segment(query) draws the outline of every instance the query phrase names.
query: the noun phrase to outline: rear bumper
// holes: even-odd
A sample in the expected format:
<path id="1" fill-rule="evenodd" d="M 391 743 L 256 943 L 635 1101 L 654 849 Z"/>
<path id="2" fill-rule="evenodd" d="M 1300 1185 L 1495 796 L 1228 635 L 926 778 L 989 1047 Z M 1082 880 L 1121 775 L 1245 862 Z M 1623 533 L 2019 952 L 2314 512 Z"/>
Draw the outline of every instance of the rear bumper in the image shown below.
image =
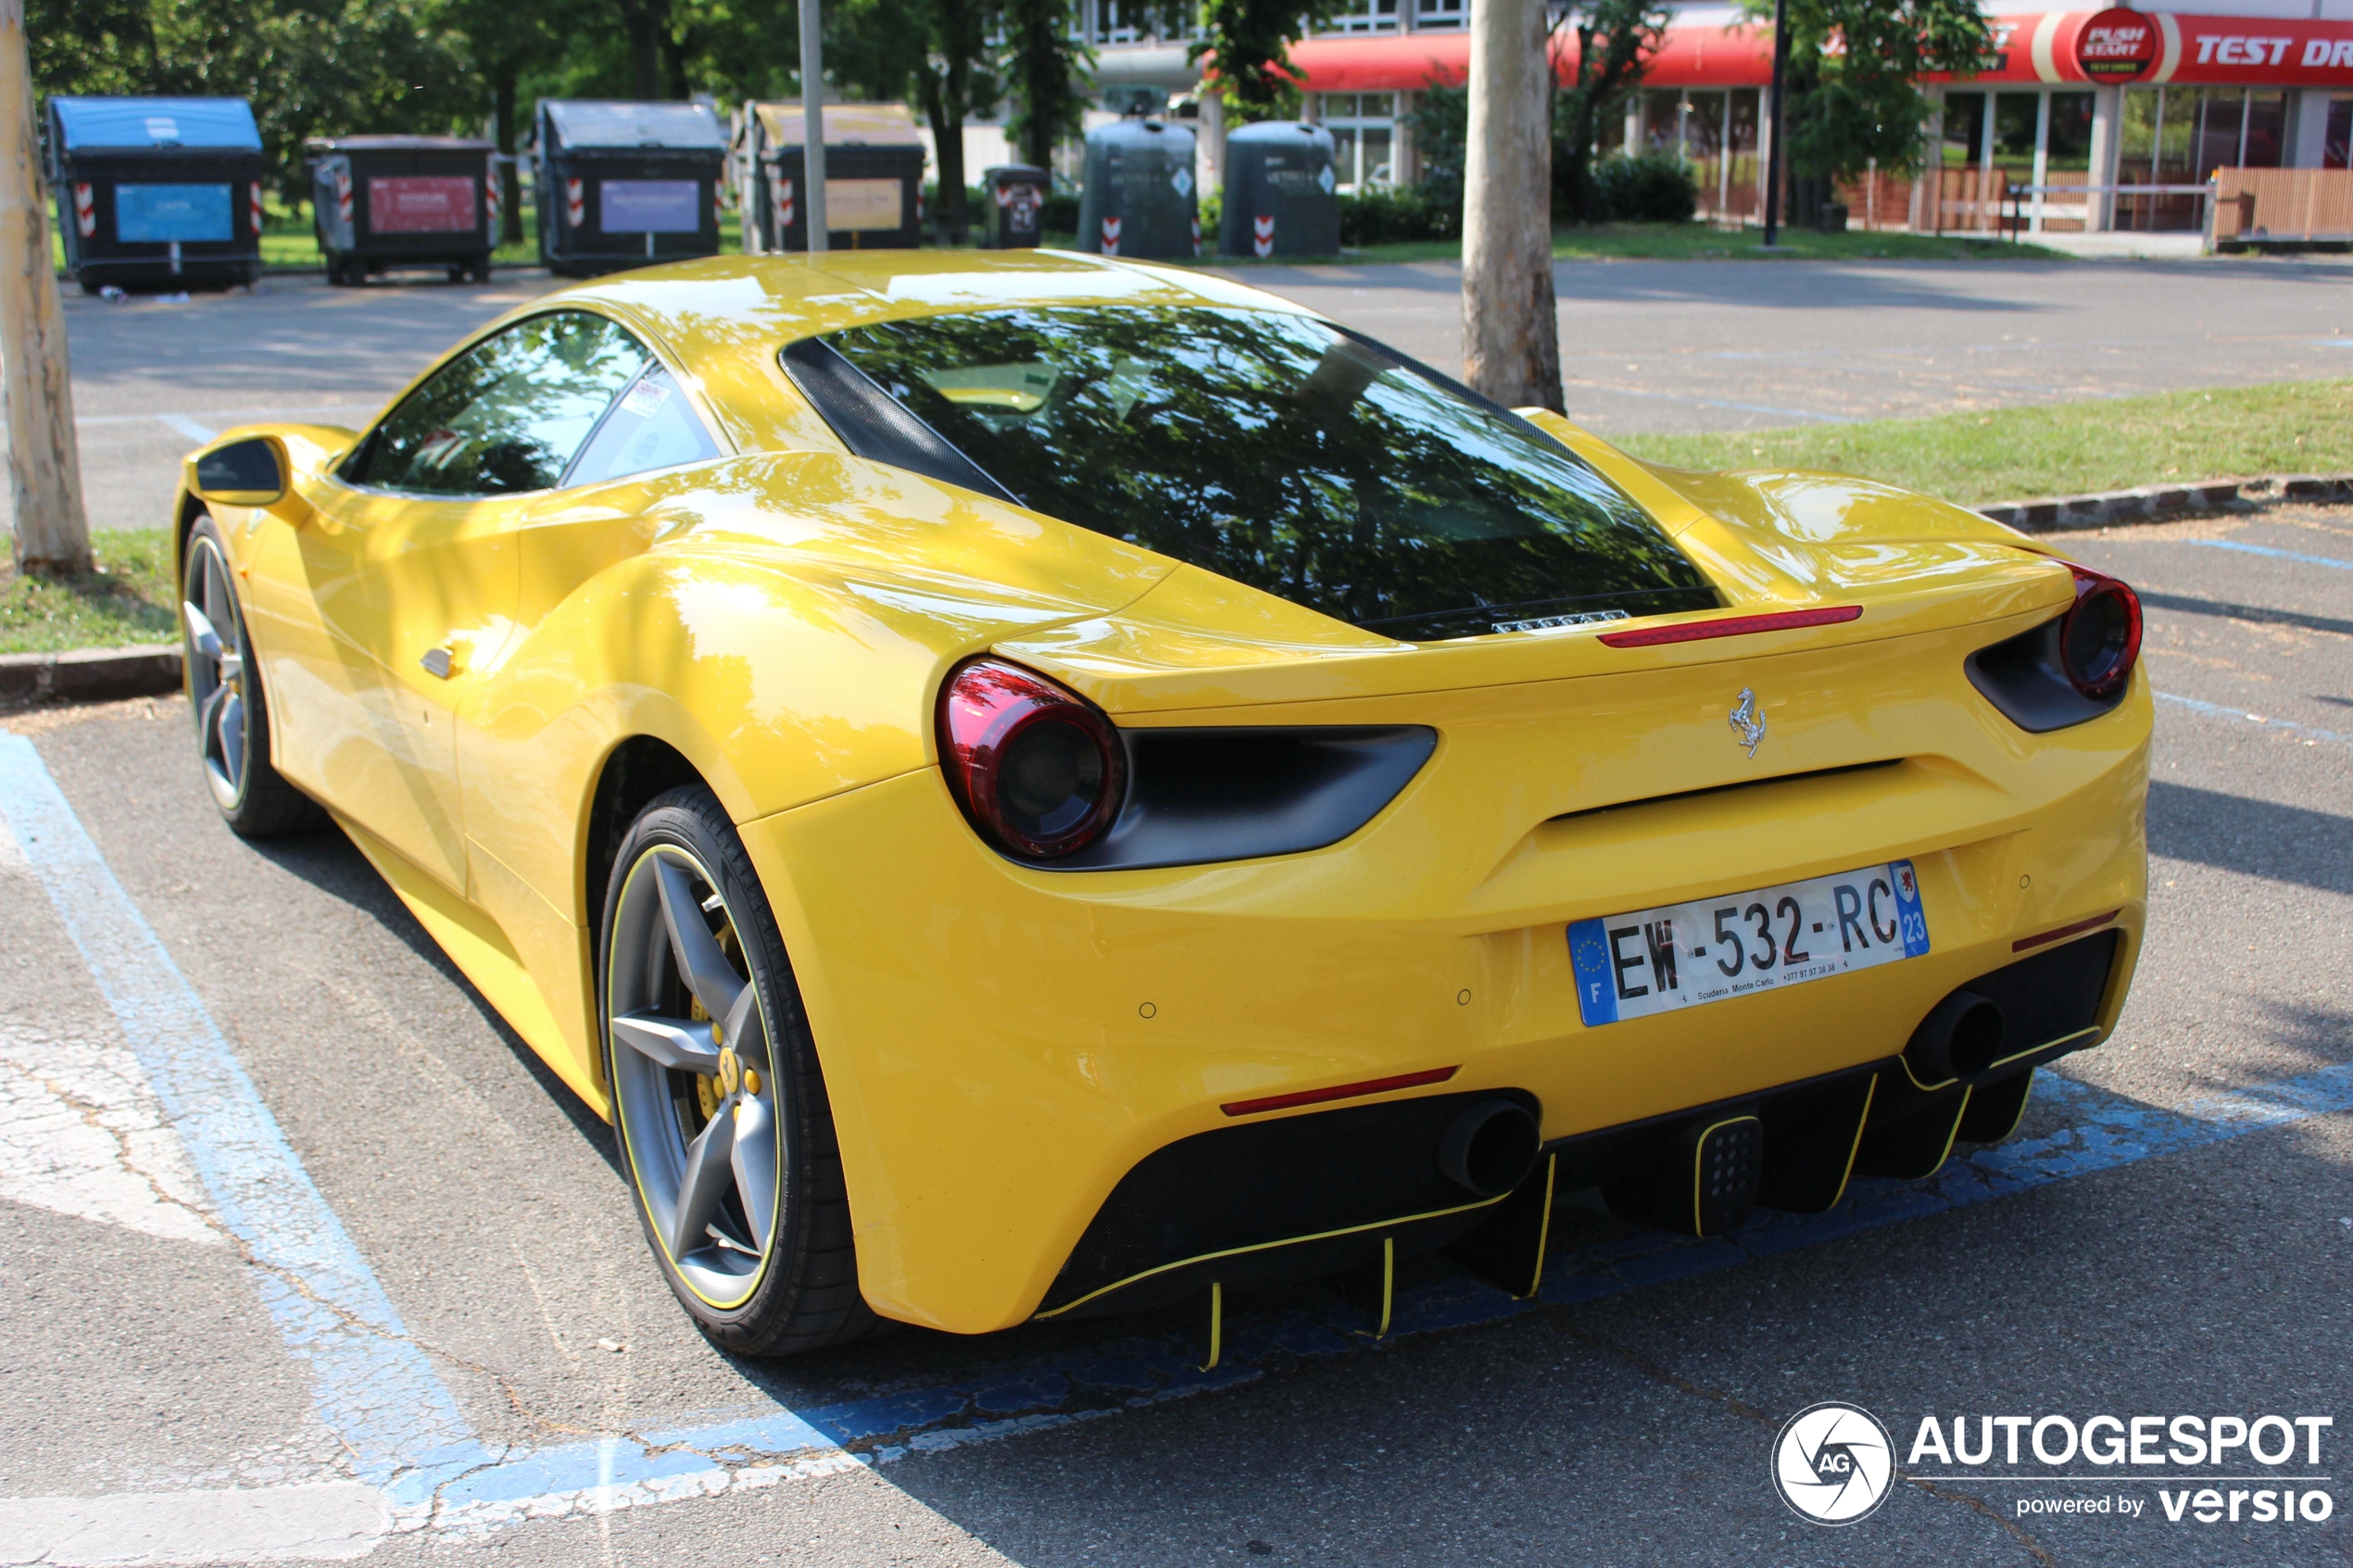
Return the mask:
<path id="1" fill-rule="evenodd" d="M 2142 689 L 2122 710 L 2042 753 L 2017 745 L 2018 784 L 1990 784 L 1991 766 L 1795 782 L 1677 804 L 1669 813 L 1592 832 L 1547 820 L 1492 870 L 1452 865 L 1422 778 L 1366 830 L 1331 849 L 1256 863 L 1134 872 L 1047 873 L 1013 866 L 977 843 L 934 771 L 916 772 L 743 825 L 792 953 L 835 1105 L 867 1298 L 883 1313 L 954 1332 L 991 1331 L 1072 1301 L 1055 1284 L 1123 1178 L 1160 1148 L 1238 1123 L 1220 1108 L 1237 1100 L 1444 1067 L 1457 1071 L 1431 1094 L 1523 1093 L 1537 1100 L 1548 1146 L 1865 1069 L 1883 1079 L 1919 1023 L 1948 992 L 2024 957 L 2018 942 L 2111 910 L 2112 955 L 2093 1024 L 2068 1049 L 2105 1039 L 2122 1004 L 2144 927 L 2146 693 Z M 1579 1021 L 1565 931 L 1569 921 L 1854 868 L 1902 856 L 1917 866 L 1932 943 L 1928 955 L 1758 996 L 1589 1029 Z M 1962 1091 L 1888 1081 L 1902 1109 L 1946 1115 Z"/>

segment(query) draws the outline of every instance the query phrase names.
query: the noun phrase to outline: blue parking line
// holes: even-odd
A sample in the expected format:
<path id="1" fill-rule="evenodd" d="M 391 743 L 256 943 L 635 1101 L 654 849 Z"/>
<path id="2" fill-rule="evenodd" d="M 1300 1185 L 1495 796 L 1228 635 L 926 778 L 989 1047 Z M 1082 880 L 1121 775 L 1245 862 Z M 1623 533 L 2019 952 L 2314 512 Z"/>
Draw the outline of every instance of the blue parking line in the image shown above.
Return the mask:
<path id="1" fill-rule="evenodd" d="M 2353 561 L 2288 551 L 2233 541 L 2217 540 L 2183 540 L 2175 542 L 2268 558 L 2353 571 Z"/>
<path id="2" fill-rule="evenodd" d="M 706 1497 L 1074 1424 L 1256 1381 L 1296 1362 L 1382 1352 L 1404 1341 L 1677 1282 L 2353 1108 L 2353 1063 L 2170 1110 L 2147 1107 L 2051 1073 L 2038 1080 L 2038 1102 L 2059 1111 L 2060 1130 L 1958 1157 L 1925 1184 L 1859 1178 L 1830 1213 L 1802 1217 L 1768 1211 L 1731 1236 L 1701 1240 L 1644 1230 L 1550 1260 L 1537 1300 L 1519 1299 L 1449 1265 L 1399 1291 L 1387 1337 L 1375 1340 L 1371 1315 L 1335 1298 L 1316 1309 L 1228 1318 L 1221 1365 L 1201 1370 L 1202 1347 L 1183 1334 L 1123 1332 L 1112 1320 L 1100 1341 L 1024 1360 L 994 1360 L 990 1341 L 976 1341 L 969 1375 L 794 1411 L 775 1402 L 635 1434 L 497 1452 L 480 1444 L 191 988 L 106 864 L 27 739 L 0 735 L 0 811 L 149 1075 L 223 1220 L 255 1261 L 258 1288 L 294 1352 L 311 1362 L 321 1418 L 349 1449 L 359 1478 L 384 1488 L 396 1525 L 467 1533 L 547 1517 Z"/>
<path id="3" fill-rule="evenodd" d="M 1203 1347 L 1180 1335 L 1120 1335 L 1113 1323 L 1101 1343 L 1025 1361 L 994 1363 L 949 1385 L 890 1391 L 820 1408 L 746 1415 L 623 1439 L 561 1445 L 484 1467 L 444 1489 L 437 1519 L 447 1529 L 485 1529 L 572 1508 L 624 1507 L 878 1463 L 1072 1424 L 1256 1381 L 1296 1362 L 1380 1352 L 1416 1336 L 1504 1322 L 1544 1306 L 1573 1306 L 1728 1269 L 2353 1108 L 2353 1064 L 2169 1110 L 2148 1107 L 2046 1072 L 2036 1085 L 2039 1101 L 2062 1112 L 2062 1130 L 1957 1157 L 1926 1184 L 1859 1178 L 1833 1210 L 1815 1217 L 1766 1212 L 1731 1236 L 1701 1240 L 1646 1231 L 1552 1259 L 1536 1302 L 1515 1298 L 1458 1269 L 1401 1289 L 1387 1339 L 1373 1339 L 1374 1320 L 1337 1300 L 1321 1309 L 1227 1319 L 1223 1362 L 1211 1372 L 1198 1366 Z"/>
<path id="4" fill-rule="evenodd" d="M 2219 717 L 2259 725 L 2269 729 L 2309 736 L 2334 744 L 2353 746 L 2353 736 L 2325 729 L 2258 715 L 2243 710 L 2174 694 L 2155 692 L 2157 699 L 2211 717 Z"/>
<path id="5" fill-rule="evenodd" d="M 0 734 L 0 812 L 143 1067 L 222 1222 L 251 1262 L 257 1289 L 293 1353 L 310 1363 L 319 1416 L 348 1452 L 357 1478 L 382 1486 L 419 1470 L 438 1474 L 483 1458 L 467 1423 L 424 1354 L 410 1339 L 389 1298 L 311 1179 L 204 1006 L 106 863 L 27 737 Z"/>

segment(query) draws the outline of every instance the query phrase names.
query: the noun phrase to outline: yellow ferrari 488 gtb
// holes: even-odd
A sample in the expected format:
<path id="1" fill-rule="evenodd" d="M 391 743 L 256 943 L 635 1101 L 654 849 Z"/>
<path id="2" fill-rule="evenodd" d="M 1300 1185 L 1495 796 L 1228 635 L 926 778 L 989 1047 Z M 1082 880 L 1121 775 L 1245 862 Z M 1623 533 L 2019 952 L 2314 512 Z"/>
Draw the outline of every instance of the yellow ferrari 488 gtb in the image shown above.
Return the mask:
<path id="1" fill-rule="evenodd" d="M 1826 1210 L 1855 1173 L 1925 1177 L 1958 1141 L 2006 1137 L 2041 1063 L 2103 1040 L 2122 1006 L 2143 927 L 2148 694 L 2133 591 L 1963 509 L 1869 483 L 1803 473 L 1702 474 L 1644 465 L 1550 413 L 1505 410 L 1373 341 L 1279 299 L 1196 273 L 1056 253 L 896 253 L 695 261 L 547 295 L 460 344 L 363 432 L 291 423 L 233 431 L 189 458 L 177 510 L 190 694 L 206 775 L 232 828 L 258 837 L 331 814 L 519 1034 L 617 1130 L 651 1250 L 687 1311 L 717 1344 L 761 1355 L 841 1342 L 888 1318 L 967 1333 L 1315 1274 L 1444 1246 L 1518 1291 L 1536 1281 L 1554 1197 L 1592 1187 L 1626 1220 L 1713 1236 L 1766 1207 Z"/>

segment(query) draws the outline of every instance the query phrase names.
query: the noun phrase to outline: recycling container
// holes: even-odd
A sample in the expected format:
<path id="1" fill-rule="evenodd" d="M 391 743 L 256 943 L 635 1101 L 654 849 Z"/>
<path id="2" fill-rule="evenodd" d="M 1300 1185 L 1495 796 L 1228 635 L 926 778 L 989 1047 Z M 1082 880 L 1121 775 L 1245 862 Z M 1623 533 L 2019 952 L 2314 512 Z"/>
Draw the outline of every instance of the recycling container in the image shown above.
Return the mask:
<path id="1" fill-rule="evenodd" d="M 1083 251 L 1147 259 L 1189 257 L 1198 254 L 1199 236 L 1194 132 L 1161 119 L 1130 118 L 1099 127 L 1087 134 L 1077 245 Z"/>
<path id="2" fill-rule="evenodd" d="M 728 153 L 727 132 L 708 105 L 682 102 L 541 100 L 535 115 L 535 170 L 541 258 L 558 275 L 586 276 L 663 261 L 716 255 L 720 247 L 718 201 Z"/>
<path id="3" fill-rule="evenodd" d="M 1051 171 L 1031 165 L 993 166 L 982 171 L 982 184 L 987 202 L 981 242 L 984 249 L 1035 248 L 1041 241 L 1044 199 L 1051 190 Z"/>
<path id="4" fill-rule="evenodd" d="M 249 103 L 242 98 L 151 98 L 57 96 L 48 100 L 48 154 L 68 269 L 88 294 L 110 285 L 127 289 L 221 286 L 252 282 L 259 274 L 265 169 L 260 137 Z"/>
<path id="5" fill-rule="evenodd" d="M 1320 126 L 1295 122 L 1260 122 L 1239 128 L 1227 135 L 1219 250 L 1234 257 L 1335 256 L 1340 247 L 1334 137 Z"/>
<path id="6" fill-rule="evenodd" d="M 823 105 L 828 249 L 912 248 L 921 245 L 922 193 L 926 153 L 911 110 L 896 103 L 834 103 Z M 807 250 L 805 119 L 799 101 L 749 103 L 739 115 L 736 143 L 739 177 L 743 182 L 743 222 L 747 252 Z"/>
<path id="7" fill-rule="evenodd" d="M 356 135 L 307 143 L 316 226 L 331 284 L 348 285 L 392 268 L 444 267 L 452 280 L 487 281 L 497 239 L 500 194 L 493 145 L 485 141 L 426 135 Z"/>

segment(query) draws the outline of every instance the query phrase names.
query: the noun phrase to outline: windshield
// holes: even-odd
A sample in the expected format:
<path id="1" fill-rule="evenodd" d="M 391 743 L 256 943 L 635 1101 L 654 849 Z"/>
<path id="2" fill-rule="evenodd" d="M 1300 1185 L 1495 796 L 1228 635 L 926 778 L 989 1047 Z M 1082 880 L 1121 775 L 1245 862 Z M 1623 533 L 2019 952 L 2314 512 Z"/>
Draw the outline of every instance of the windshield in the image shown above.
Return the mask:
<path id="1" fill-rule="evenodd" d="M 1389 352 L 1310 318 L 1243 308 L 1075 307 L 937 316 L 861 326 L 787 348 L 784 364 L 855 452 L 1004 493 L 1026 507 L 1192 564 L 1372 631 L 1411 641 L 1715 607 L 1716 592 L 1645 513 L 1598 472 L 1531 425 Z M 881 404 L 850 366 L 899 405 Z"/>

